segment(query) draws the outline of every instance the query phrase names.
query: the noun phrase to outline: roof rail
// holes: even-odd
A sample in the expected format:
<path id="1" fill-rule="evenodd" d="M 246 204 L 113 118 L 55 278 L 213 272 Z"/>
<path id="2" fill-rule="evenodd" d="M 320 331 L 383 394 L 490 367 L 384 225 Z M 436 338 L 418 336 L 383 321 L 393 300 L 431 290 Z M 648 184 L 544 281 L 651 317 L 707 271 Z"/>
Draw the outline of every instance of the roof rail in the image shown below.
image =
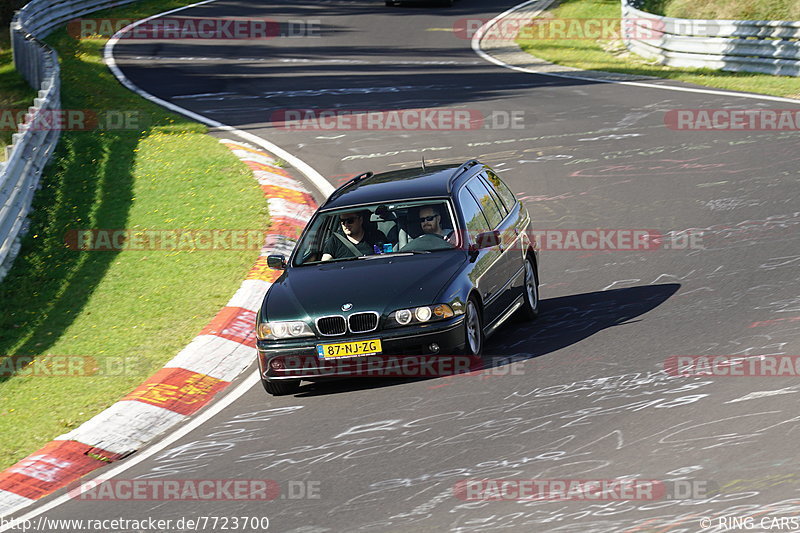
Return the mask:
<path id="1" fill-rule="evenodd" d="M 338 197 L 343 193 L 349 188 L 362 180 L 367 179 L 373 176 L 375 174 L 371 171 L 367 171 L 360 174 L 351 179 L 342 185 L 338 188 L 330 195 L 325 203 Z"/>
<path id="2" fill-rule="evenodd" d="M 468 170 L 474 166 L 480 164 L 479 160 L 474 159 L 470 159 L 457 168 L 451 176 L 448 182 L 448 193 L 451 192 L 451 188 L 453 183 L 460 175 Z"/>

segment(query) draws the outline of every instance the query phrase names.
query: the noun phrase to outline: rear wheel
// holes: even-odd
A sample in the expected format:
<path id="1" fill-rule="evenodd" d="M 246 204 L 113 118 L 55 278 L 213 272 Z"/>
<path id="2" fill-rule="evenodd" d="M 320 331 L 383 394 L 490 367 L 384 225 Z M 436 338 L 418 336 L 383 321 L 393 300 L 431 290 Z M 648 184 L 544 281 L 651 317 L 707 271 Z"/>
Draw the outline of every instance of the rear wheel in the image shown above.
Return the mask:
<path id="1" fill-rule="evenodd" d="M 300 384 L 300 380 L 292 380 L 270 381 L 262 379 L 262 384 L 266 392 L 274 396 L 281 396 L 295 393 L 299 390 Z"/>
<path id="2" fill-rule="evenodd" d="M 481 356 L 484 344 L 484 335 L 482 327 L 482 321 L 480 307 L 475 298 L 471 297 L 468 301 L 465 314 L 465 352 L 470 355 Z"/>
<path id="3" fill-rule="evenodd" d="M 539 313 L 539 295 L 538 280 L 535 269 L 533 265 L 533 261 L 528 257 L 525 261 L 524 301 L 521 311 L 522 316 L 528 320 L 533 320 L 537 318 Z"/>

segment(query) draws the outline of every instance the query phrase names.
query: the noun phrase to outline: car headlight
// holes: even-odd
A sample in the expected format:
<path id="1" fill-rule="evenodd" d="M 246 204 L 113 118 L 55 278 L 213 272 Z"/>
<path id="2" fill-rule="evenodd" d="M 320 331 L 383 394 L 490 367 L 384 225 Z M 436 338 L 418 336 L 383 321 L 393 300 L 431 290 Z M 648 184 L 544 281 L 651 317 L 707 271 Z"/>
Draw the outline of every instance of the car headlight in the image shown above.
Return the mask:
<path id="1" fill-rule="evenodd" d="M 315 335 L 308 325 L 303 321 L 279 321 L 277 322 L 262 322 L 257 325 L 256 331 L 258 339 L 263 340 L 290 339 L 311 336 Z"/>
<path id="2" fill-rule="evenodd" d="M 414 315 L 417 320 L 421 322 L 426 322 L 431 319 L 432 313 L 431 308 L 426 306 L 422 306 L 424 307 L 419 307 L 414 310 Z"/>
<path id="3" fill-rule="evenodd" d="M 402 325 L 406 325 L 411 322 L 413 316 L 412 312 L 408 309 L 403 309 L 395 312 L 394 317 L 397 322 Z"/>
<path id="4" fill-rule="evenodd" d="M 388 327 L 394 327 L 431 322 L 451 318 L 456 314 L 450 306 L 446 304 L 434 304 L 436 305 L 425 306 L 396 310 L 389 315 Z"/>

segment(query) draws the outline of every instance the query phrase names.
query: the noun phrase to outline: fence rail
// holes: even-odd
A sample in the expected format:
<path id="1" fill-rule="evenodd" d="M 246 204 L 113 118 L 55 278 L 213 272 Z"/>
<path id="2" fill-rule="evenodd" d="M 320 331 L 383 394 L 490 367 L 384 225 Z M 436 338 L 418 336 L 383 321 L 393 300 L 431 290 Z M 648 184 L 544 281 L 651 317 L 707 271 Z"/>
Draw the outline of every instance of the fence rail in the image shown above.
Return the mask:
<path id="1" fill-rule="evenodd" d="M 139 0 L 33 0 L 15 13 L 10 26 L 11 39 L 15 68 L 20 74 L 38 93 L 6 150 L 6 161 L 0 164 L 0 281 L 5 276 L 19 249 L 19 241 L 26 228 L 27 216 L 44 167 L 51 157 L 60 136 L 58 129 L 47 126 L 52 120 L 53 112 L 60 109 L 60 79 L 57 53 L 40 40 L 63 23 L 91 12 L 134 2 Z"/>
<path id="2" fill-rule="evenodd" d="M 627 48 L 632 52 L 665 65 L 677 67 L 706 68 L 729 71 L 743 71 L 777 75 L 800 76 L 800 21 L 699 20 L 665 17 L 645 12 L 632 6 L 629 0 L 622 0 L 623 39 Z"/>

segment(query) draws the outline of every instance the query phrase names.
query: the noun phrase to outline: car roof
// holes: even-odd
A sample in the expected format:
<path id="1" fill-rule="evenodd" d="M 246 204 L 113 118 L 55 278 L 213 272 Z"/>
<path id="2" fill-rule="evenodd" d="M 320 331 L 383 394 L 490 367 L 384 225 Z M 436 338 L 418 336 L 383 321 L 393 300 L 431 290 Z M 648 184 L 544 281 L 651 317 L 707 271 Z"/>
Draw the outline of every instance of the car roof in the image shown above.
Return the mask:
<path id="1" fill-rule="evenodd" d="M 336 190 L 323 205 L 321 209 L 335 209 L 349 206 L 379 203 L 405 199 L 439 197 L 447 197 L 455 189 L 458 182 L 485 167 L 473 159 L 466 163 L 459 165 L 445 165 L 429 166 L 424 169 L 419 168 L 405 169 L 377 174 L 365 173 L 353 179 Z M 457 175 L 458 179 L 453 180 Z"/>

